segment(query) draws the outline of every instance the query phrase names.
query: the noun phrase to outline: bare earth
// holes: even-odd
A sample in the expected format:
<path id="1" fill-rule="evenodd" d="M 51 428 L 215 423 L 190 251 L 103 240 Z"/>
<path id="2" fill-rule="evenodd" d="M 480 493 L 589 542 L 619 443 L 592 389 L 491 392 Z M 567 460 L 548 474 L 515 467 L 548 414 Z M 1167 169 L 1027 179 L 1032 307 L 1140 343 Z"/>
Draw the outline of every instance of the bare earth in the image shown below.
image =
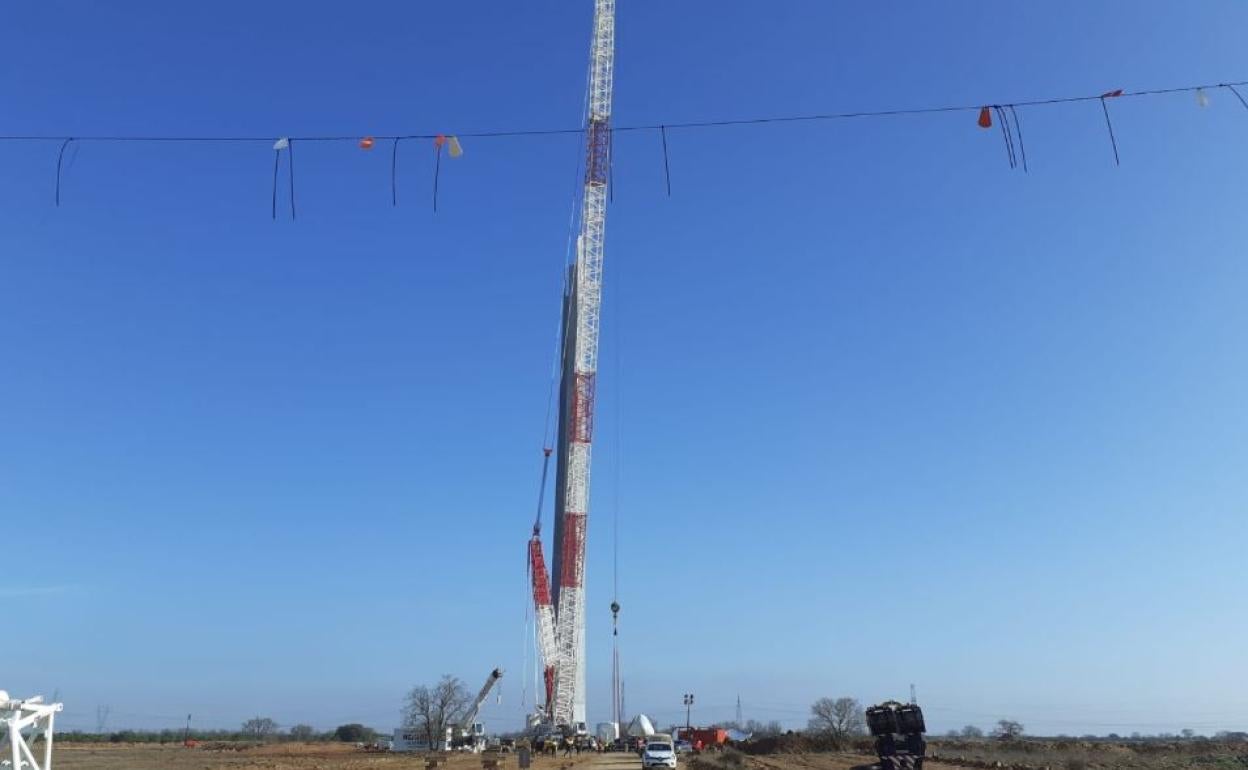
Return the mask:
<path id="1" fill-rule="evenodd" d="M 59 743 L 55 747 L 53 760 L 54 770 L 370 770 L 425 770 L 425 758 L 420 754 L 369 753 L 347 744 L 278 744 L 235 750 L 217 750 L 203 747 L 185 748 L 180 745 L 136 745 Z M 585 755 L 567 759 L 534 758 L 532 770 L 585 770 L 594 757 Z M 481 757 L 467 754 L 447 755 L 445 770 L 482 770 Z M 514 756 L 508 758 L 502 767 L 506 770 L 518 770 Z M 628 770 L 639 770 L 639 763 L 635 761 L 627 764 Z"/>
<path id="2" fill-rule="evenodd" d="M 372 753 L 344 744 L 285 744 L 221 749 L 210 745 L 187 749 L 179 746 L 59 743 L 54 754 L 54 767 L 60 770 L 373 770 L 425 770 L 425 759 L 423 755 Z M 941 762 L 929 761 L 924 765 L 931 770 L 995 767 L 1031 770 L 1077 768 L 1138 768 L 1142 770 L 1177 770 L 1189 768 L 1212 770 L 1248 767 L 1248 746 L 1225 746 L 1209 743 L 1184 747 L 1165 746 L 1147 750 L 1110 744 L 1091 747 L 1079 744 L 1057 747 L 1043 743 L 1027 744 L 1027 750 L 999 748 L 989 741 L 974 745 L 936 745 L 936 750 L 947 758 Z M 867 770 L 873 766 L 874 757 L 861 754 L 824 752 L 750 755 L 728 752 L 681 758 L 678 770 Z M 639 758 L 632 754 L 583 755 L 569 758 L 534 757 L 532 770 L 641 770 Z M 468 754 L 445 755 L 444 770 L 482 770 L 482 757 Z M 516 756 L 505 754 L 501 770 L 519 770 Z"/>
<path id="3" fill-rule="evenodd" d="M 425 770 L 424 756 L 413 754 L 370 753 L 349 745 L 335 744 L 280 744 L 236 750 L 217 750 L 199 747 L 190 749 L 177 745 L 61 744 L 56 745 L 53 765 L 59 770 L 370 770 Z M 849 770 L 856 767 L 868 767 L 872 758 L 859 755 L 829 754 L 779 755 L 745 758 L 744 770 Z M 632 754 L 604 754 L 562 758 L 534 757 L 532 770 L 641 770 L 639 758 Z M 481 757 L 461 754 L 448 756 L 446 770 L 482 770 Z M 504 760 L 503 770 L 519 770 L 514 754 Z M 694 770 L 683 756 L 678 770 Z M 935 770 L 950 767 L 928 764 Z"/>

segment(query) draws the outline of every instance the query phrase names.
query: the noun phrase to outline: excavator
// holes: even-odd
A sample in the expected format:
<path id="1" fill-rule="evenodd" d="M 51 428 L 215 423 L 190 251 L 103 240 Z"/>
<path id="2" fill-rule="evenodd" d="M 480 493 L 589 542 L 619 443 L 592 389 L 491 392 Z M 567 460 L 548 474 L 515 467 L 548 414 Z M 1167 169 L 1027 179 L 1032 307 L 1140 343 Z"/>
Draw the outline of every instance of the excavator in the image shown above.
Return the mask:
<path id="1" fill-rule="evenodd" d="M 496 683 L 503 675 L 502 668 L 494 668 L 474 700 L 457 723 L 448 728 L 446 744 L 448 750 L 468 751 L 479 753 L 486 748 L 486 738 L 483 724 L 476 721 L 483 703 Z"/>

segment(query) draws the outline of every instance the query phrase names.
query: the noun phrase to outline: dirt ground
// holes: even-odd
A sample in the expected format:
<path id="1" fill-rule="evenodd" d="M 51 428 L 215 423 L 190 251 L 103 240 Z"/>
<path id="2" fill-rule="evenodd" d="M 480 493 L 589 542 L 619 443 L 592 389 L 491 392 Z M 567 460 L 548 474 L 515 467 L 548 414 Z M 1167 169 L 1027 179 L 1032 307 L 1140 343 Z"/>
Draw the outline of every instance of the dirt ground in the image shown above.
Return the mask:
<path id="1" fill-rule="evenodd" d="M 1110 742 L 1054 741 L 1037 740 L 1003 744 L 994 741 L 962 742 L 930 742 L 928 748 L 929 758 L 923 766 L 932 770 L 999 768 L 1003 770 L 1104 770 L 1108 768 L 1143 770 L 1213 770 L 1248 769 L 1248 745 L 1199 742 L 1130 745 Z M 821 752 L 739 755 L 693 760 L 691 770 L 847 770 L 872 768 L 876 757 L 864 754 Z"/>
<path id="2" fill-rule="evenodd" d="M 288 743 L 251 747 L 240 750 L 219 750 L 205 747 L 185 748 L 180 745 L 59 743 L 54 746 L 53 765 L 56 770 L 371 770 L 425 770 L 425 760 L 423 755 L 367 752 L 347 744 L 308 744 Z M 586 770 L 593 757 L 584 755 L 568 759 L 534 758 L 532 770 Z M 480 756 L 461 754 L 447 756 L 446 770 L 483 770 Z M 518 770 L 514 756 L 508 756 L 503 766 L 504 770 Z M 628 770 L 635 770 L 640 764 L 634 761 L 627 764 Z M 624 770 L 624 764 L 614 770 Z"/>
<path id="3" fill-rule="evenodd" d="M 412 754 L 369 753 L 349 745 L 333 744 L 280 744 L 236 750 L 188 749 L 178 745 L 153 745 L 81 744 L 61 743 L 56 746 L 53 765 L 58 770 L 372 770 L 425 770 L 424 756 Z M 740 770 L 848 770 L 869 767 L 871 758 L 859 754 L 814 754 L 744 757 Z M 631 754 L 603 754 L 568 758 L 533 758 L 532 770 L 641 770 L 638 758 Z M 482 770 L 480 756 L 449 755 L 445 770 Z M 682 757 L 678 770 L 709 770 Z M 513 754 L 504 760 L 503 770 L 518 770 L 516 759 Z M 929 765 L 935 770 L 942 770 L 951 766 Z"/>
<path id="4" fill-rule="evenodd" d="M 423 755 L 372 753 L 344 744 L 278 744 L 241 749 L 185 748 L 179 745 L 57 744 L 53 766 L 62 770 L 373 770 L 425 770 Z M 1143 751 L 1107 744 L 1094 750 L 1081 746 L 1060 747 L 1041 744 L 1016 757 L 985 742 L 984 748 L 961 746 L 932 746 L 943 760 L 924 763 L 931 770 L 996 767 L 1024 770 L 1093 770 L 1101 768 L 1142 768 L 1153 770 L 1176 768 L 1248 768 L 1248 748 L 1241 755 L 1235 748 L 1211 744 L 1186 751 L 1164 750 Z M 734 752 L 695 758 L 683 757 L 677 770 L 867 770 L 872 767 L 874 757 L 862 754 L 823 752 L 746 755 Z M 607 754 L 560 758 L 534 757 L 532 770 L 641 770 L 638 758 L 631 754 Z M 448 755 L 444 770 L 483 770 L 480 755 Z M 501 770 L 519 770 L 515 755 L 506 755 Z"/>

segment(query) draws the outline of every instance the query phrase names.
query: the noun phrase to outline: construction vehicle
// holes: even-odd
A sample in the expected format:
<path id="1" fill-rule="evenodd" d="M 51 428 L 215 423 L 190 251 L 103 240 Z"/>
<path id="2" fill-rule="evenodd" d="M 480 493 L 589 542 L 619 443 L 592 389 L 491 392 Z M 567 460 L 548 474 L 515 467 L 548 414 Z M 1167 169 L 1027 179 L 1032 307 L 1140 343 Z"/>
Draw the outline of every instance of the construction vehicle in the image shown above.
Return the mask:
<path id="1" fill-rule="evenodd" d="M 870 732 L 875 738 L 875 749 L 880 761 L 881 770 L 922 770 L 926 745 L 923 735 L 926 730 L 922 711 L 916 703 L 905 704 L 895 701 L 888 701 L 866 709 L 866 719 Z"/>
<path id="2" fill-rule="evenodd" d="M 502 668 L 494 668 L 474 700 L 466 710 L 459 721 L 447 729 L 446 750 L 470 751 L 478 754 L 486 748 L 487 742 L 483 724 L 476 721 L 483 703 L 496 683 L 503 675 Z"/>

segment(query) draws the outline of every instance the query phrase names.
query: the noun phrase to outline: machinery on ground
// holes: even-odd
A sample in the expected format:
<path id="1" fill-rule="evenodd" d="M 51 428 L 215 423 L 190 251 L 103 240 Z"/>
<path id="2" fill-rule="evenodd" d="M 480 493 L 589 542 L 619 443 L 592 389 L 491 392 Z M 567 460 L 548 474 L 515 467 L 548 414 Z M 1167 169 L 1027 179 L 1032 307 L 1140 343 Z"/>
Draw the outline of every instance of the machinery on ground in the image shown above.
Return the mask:
<path id="1" fill-rule="evenodd" d="M 648 737 L 653 735 L 657 732 L 648 716 L 644 714 L 637 714 L 625 729 L 625 734 L 630 737 Z"/>
<path id="2" fill-rule="evenodd" d="M 476 721 L 482 705 L 497 681 L 503 676 L 503 669 L 495 668 L 491 672 L 476 697 L 457 724 L 447 729 L 446 750 L 470 751 L 478 754 L 486 748 L 487 742 L 483 724 Z"/>
<path id="3" fill-rule="evenodd" d="M 693 727 L 689 728 L 679 728 L 678 733 L 679 738 L 688 742 L 696 747 L 700 745 L 701 750 L 712 750 L 725 744 L 729 739 L 728 730 L 721 728 L 708 728 Z"/>
<path id="4" fill-rule="evenodd" d="M 866 719 L 870 732 L 875 738 L 875 748 L 880 761 L 881 770 L 922 770 L 926 745 L 923 735 L 926 731 L 923 715 L 919 706 L 913 703 L 905 704 L 895 701 L 887 701 L 866 709 Z"/>

